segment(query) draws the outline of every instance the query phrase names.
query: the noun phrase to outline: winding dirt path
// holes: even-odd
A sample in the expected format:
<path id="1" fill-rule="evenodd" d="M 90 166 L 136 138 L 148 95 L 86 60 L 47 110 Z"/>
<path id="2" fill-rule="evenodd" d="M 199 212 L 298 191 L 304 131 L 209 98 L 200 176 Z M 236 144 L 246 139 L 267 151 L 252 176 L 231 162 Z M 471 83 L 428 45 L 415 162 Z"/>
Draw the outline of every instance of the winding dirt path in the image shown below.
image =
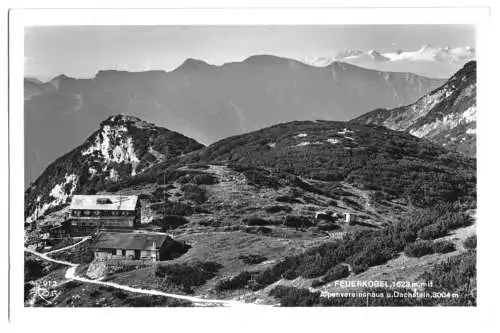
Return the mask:
<path id="1" fill-rule="evenodd" d="M 246 306 L 257 305 L 252 303 L 246 303 L 234 300 L 229 300 L 207 299 L 191 296 L 168 293 L 152 289 L 141 289 L 119 284 L 118 283 L 95 280 L 84 278 L 76 275 L 76 270 L 79 264 L 77 264 L 65 261 L 54 259 L 48 256 L 49 253 L 40 253 L 24 247 L 24 251 L 30 253 L 43 259 L 55 263 L 70 266 L 65 273 L 65 279 L 72 280 L 93 284 L 111 287 L 126 291 L 148 295 L 169 297 L 193 302 L 196 305 L 207 306 L 214 305 L 235 307 L 236 306 Z M 76 244 L 51 252 L 66 250 L 79 244 L 86 240 L 86 238 Z"/>
<path id="2" fill-rule="evenodd" d="M 61 252 L 77 246 L 86 241 L 90 239 L 92 237 L 88 236 L 87 237 L 83 237 L 80 241 L 72 245 L 59 249 L 58 249 L 44 253 L 47 255 L 47 254 L 51 254 Z"/>

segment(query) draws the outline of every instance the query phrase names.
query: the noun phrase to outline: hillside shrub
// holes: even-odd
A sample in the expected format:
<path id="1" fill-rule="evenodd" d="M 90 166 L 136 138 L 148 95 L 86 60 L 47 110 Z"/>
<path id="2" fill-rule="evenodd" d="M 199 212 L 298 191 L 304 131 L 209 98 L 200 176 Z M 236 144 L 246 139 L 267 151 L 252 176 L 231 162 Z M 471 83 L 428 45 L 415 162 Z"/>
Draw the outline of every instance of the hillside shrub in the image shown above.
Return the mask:
<path id="1" fill-rule="evenodd" d="M 310 226 L 313 224 L 310 218 L 302 216 L 294 215 L 287 215 L 282 224 L 288 227 L 299 228 Z"/>
<path id="2" fill-rule="evenodd" d="M 427 241 L 421 240 L 423 241 L 418 241 L 407 246 L 404 251 L 407 256 L 412 257 L 419 257 L 430 254 L 434 253 L 434 247 L 433 242 L 429 241 Z"/>
<path id="3" fill-rule="evenodd" d="M 320 301 L 320 292 L 311 292 L 307 289 L 302 289 L 291 287 L 282 286 L 278 286 L 270 291 L 269 295 L 275 297 L 279 301 L 281 306 L 288 307 L 299 307 L 312 306 L 317 305 Z"/>
<path id="4" fill-rule="evenodd" d="M 153 220 L 154 221 L 150 222 L 161 227 L 163 232 L 164 231 L 174 229 L 178 227 L 186 224 L 190 222 L 185 218 L 185 217 L 177 215 L 166 215 L 162 218 Z"/>
<path id="5" fill-rule="evenodd" d="M 196 163 L 194 164 L 189 164 L 188 163 L 187 168 L 192 169 L 198 169 L 205 170 L 210 169 L 210 166 L 206 164 Z"/>
<path id="6" fill-rule="evenodd" d="M 168 260 L 172 260 L 179 257 L 188 251 L 188 250 L 192 247 L 187 244 L 183 242 L 177 241 L 173 239 L 167 239 L 162 245 L 159 251 L 159 256 L 160 261 Z"/>
<path id="7" fill-rule="evenodd" d="M 288 206 L 280 205 L 272 205 L 274 206 L 270 206 L 265 209 L 266 212 L 269 213 L 274 214 L 272 213 L 284 212 L 288 213 L 292 211 L 292 208 Z"/>
<path id="8" fill-rule="evenodd" d="M 343 198 L 344 202 L 351 206 L 356 208 L 359 209 L 363 209 L 363 208 L 358 202 L 353 200 L 354 199 L 347 198 Z"/>
<path id="9" fill-rule="evenodd" d="M 169 215 L 188 216 L 193 214 L 196 210 L 190 205 L 186 203 L 178 202 L 167 202 L 165 206 L 161 207 L 161 209 L 165 209 L 165 214 Z"/>
<path id="10" fill-rule="evenodd" d="M 166 191 L 169 191 L 165 188 L 159 187 L 153 192 L 151 194 L 155 202 L 160 202 L 169 197 L 169 193 Z"/>
<path id="11" fill-rule="evenodd" d="M 325 282 L 321 279 L 316 279 L 311 282 L 311 287 L 313 288 L 317 288 L 324 285 L 325 284 L 327 283 Z"/>
<path id="12" fill-rule="evenodd" d="M 255 234 L 268 234 L 272 232 L 272 229 L 264 226 L 249 226 L 245 228 L 244 227 L 243 231 L 248 233 Z"/>
<path id="13" fill-rule="evenodd" d="M 241 255 L 240 254 L 239 259 L 243 261 L 243 263 L 250 265 L 253 265 L 261 263 L 267 260 L 267 257 L 261 255 L 251 254 L 249 255 Z"/>
<path id="14" fill-rule="evenodd" d="M 299 276 L 296 271 L 295 271 L 291 269 L 290 270 L 286 270 L 281 276 L 281 278 L 288 280 L 293 280 L 299 277 Z"/>
<path id="15" fill-rule="evenodd" d="M 271 224 L 271 222 L 262 218 L 256 217 L 248 217 L 250 218 L 245 218 L 241 221 L 245 224 L 249 226 L 265 226 Z"/>
<path id="16" fill-rule="evenodd" d="M 192 303 L 186 300 L 183 300 L 167 297 L 155 295 L 150 295 L 146 296 L 134 296 L 131 298 L 127 298 L 124 303 L 126 306 L 135 307 L 188 307 L 192 306 Z"/>
<path id="17" fill-rule="evenodd" d="M 345 278 L 346 277 L 350 275 L 349 270 L 347 266 L 342 264 L 338 264 L 327 271 L 325 275 L 318 279 L 312 281 L 311 286 L 314 288 L 318 287 L 333 281 Z"/>
<path id="18" fill-rule="evenodd" d="M 340 228 L 340 226 L 339 226 L 334 223 L 326 221 L 322 221 L 317 223 L 317 226 L 319 230 L 326 231 L 336 230 Z"/>
<path id="19" fill-rule="evenodd" d="M 54 259 L 66 261 L 74 263 L 83 264 L 87 264 L 93 261 L 94 257 L 94 253 L 93 249 L 91 245 L 93 240 L 89 240 L 78 245 L 65 251 L 58 252 L 50 255 Z"/>
<path id="20" fill-rule="evenodd" d="M 376 202 L 380 202 L 386 199 L 386 195 L 381 191 L 377 191 L 377 190 L 373 192 L 370 192 L 369 197 L 370 200 Z"/>
<path id="21" fill-rule="evenodd" d="M 192 201 L 198 204 L 204 203 L 208 198 L 206 190 L 204 187 L 189 183 L 188 184 L 184 184 L 181 186 L 181 190 L 184 194 L 184 197 L 188 200 Z"/>
<path id="22" fill-rule="evenodd" d="M 458 212 L 460 213 L 454 212 L 456 213 L 451 213 L 446 215 L 442 218 L 441 219 L 439 223 L 443 225 L 443 227 L 447 229 L 449 231 L 460 228 L 465 227 L 472 225 L 473 221 L 471 217 L 467 214 L 463 212 Z"/>
<path id="23" fill-rule="evenodd" d="M 433 252 L 438 253 L 442 253 L 442 254 L 451 252 L 455 251 L 455 244 L 449 241 L 438 241 L 433 244 Z"/>
<path id="24" fill-rule="evenodd" d="M 335 199 L 343 197 L 349 197 L 354 196 L 352 193 L 345 190 L 336 182 L 330 182 L 332 183 L 328 183 L 318 184 L 318 186 L 322 191 L 324 193 L 322 194 Z"/>
<path id="25" fill-rule="evenodd" d="M 329 282 L 345 278 L 345 277 L 349 276 L 349 270 L 347 266 L 346 265 L 338 264 L 327 271 L 327 273 L 323 276 L 322 280 L 326 282 Z"/>
<path id="26" fill-rule="evenodd" d="M 264 169 L 254 166 L 250 165 L 234 164 L 229 164 L 228 167 L 233 170 L 242 173 L 246 178 L 248 184 L 258 187 L 266 187 L 276 189 L 281 186 L 279 178 L 275 176 L 270 172 Z"/>
<path id="27" fill-rule="evenodd" d="M 328 206 L 338 207 L 338 204 L 336 200 L 329 200 L 327 204 L 328 204 Z"/>
<path id="28" fill-rule="evenodd" d="M 24 265 L 24 281 L 26 282 L 39 279 L 45 275 L 44 265 L 38 260 L 26 259 L 25 258 Z"/>
<path id="29" fill-rule="evenodd" d="M 45 217 L 46 216 L 54 212 L 61 210 L 66 207 L 69 206 L 69 203 L 63 203 L 65 204 L 61 204 L 47 208 L 44 213 Z"/>
<path id="30" fill-rule="evenodd" d="M 199 174 L 194 176 L 192 180 L 193 183 L 199 185 L 213 185 L 218 183 L 218 181 L 217 177 L 211 174 L 203 173 L 205 174 Z"/>
<path id="31" fill-rule="evenodd" d="M 363 297 L 321 297 L 321 292 L 312 292 L 304 288 L 300 289 L 295 287 L 285 286 L 277 286 L 269 293 L 279 301 L 281 306 L 305 306 L 309 307 L 314 306 L 344 307 L 349 306 L 361 307 L 370 306 L 420 306 L 431 305 L 429 301 L 411 297 L 406 298 L 398 298 L 376 297 L 367 299 Z M 381 288 L 367 288 L 359 291 L 368 294 L 385 294 L 386 290 Z M 403 289 L 394 289 L 400 293 L 411 293 L 411 290 Z"/>
<path id="32" fill-rule="evenodd" d="M 433 299 L 433 305 L 475 306 L 477 297 L 476 292 L 476 251 L 468 251 L 452 257 L 443 262 L 436 265 L 429 271 L 422 274 L 419 278 L 425 281 L 433 281 L 432 287 L 425 288 L 427 292 L 447 292 L 460 294 L 458 298 L 449 298 Z"/>
<path id="33" fill-rule="evenodd" d="M 184 263 L 180 264 L 173 264 L 165 266 L 160 266 L 156 268 L 155 273 L 157 277 L 163 278 L 163 283 L 169 285 L 178 286 L 185 292 L 191 294 L 194 292 L 193 288 L 202 285 L 214 277 L 219 269 L 223 266 L 216 262 L 209 261 L 200 263 L 188 264 Z"/>
<path id="34" fill-rule="evenodd" d="M 121 300 L 126 299 L 128 297 L 127 293 L 124 292 L 124 291 L 117 289 L 119 290 L 115 290 L 113 294 L 114 294 L 115 297 Z"/>
<path id="35" fill-rule="evenodd" d="M 347 175 L 348 174 L 344 171 L 337 171 L 331 170 L 327 171 L 321 170 L 323 171 L 312 172 L 310 175 L 311 178 L 316 180 L 332 182 L 338 181 L 342 181 Z"/>
<path id="36" fill-rule="evenodd" d="M 215 284 L 215 291 L 220 292 L 232 290 L 243 289 L 248 283 L 252 277 L 251 273 L 247 271 L 243 271 L 237 275 L 232 277 L 221 280 Z"/>
<path id="37" fill-rule="evenodd" d="M 464 240 L 463 245 L 464 247 L 469 250 L 475 250 L 477 246 L 477 236 L 475 235 L 473 235 L 468 237 Z"/>
<path id="38" fill-rule="evenodd" d="M 177 182 L 181 184 L 186 184 L 191 182 L 192 180 L 192 176 L 189 174 L 187 174 L 182 176 L 177 179 Z"/>
<path id="39" fill-rule="evenodd" d="M 181 177 L 187 175 L 188 173 L 187 171 L 179 170 L 175 168 L 171 169 L 168 169 L 161 172 L 156 173 L 156 182 L 160 185 L 165 185 L 169 183 L 172 183 L 176 181 Z"/>
<path id="40" fill-rule="evenodd" d="M 275 265 L 264 270 L 256 278 L 252 288 L 258 289 L 262 288 L 281 279 L 285 273 L 290 276 L 295 277 L 299 276 L 306 277 L 318 277 L 324 274 L 332 267 L 344 262 L 350 264 L 354 273 L 358 274 L 373 266 L 385 263 L 389 260 L 398 256 L 400 252 L 406 250 L 413 255 L 424 255 L 421 253 L 433 253 L 434 251 L 431 241 L 419 241 L 416 245 L 412 245 L 417 238 L 418 232 L 423 228 L 434 223 L 438 223 L 451 217 L 461 215 L 460 209 L 449 204 L 444 204 L 426 209 L 416 209 L 411 211 L 404 221 L 391 225 L 379 230 L 368 230 L 351 233 L 342 240 L 326 243 L 322 245 L 308 249 L 304 253 L 286 258 Z"/>
<path id="41" fill-rule="evenodd" d="M 275 199 L 277 202 L 288 203 L 302 203 L 302 201 L 298 199 L 293 196 L 289 195 L 283 195 L 275 198 Z"/>
<path id="42" fill-rule="evenodd" d="M 448 232 L 443 224 L 432 224 L 430 225 L 425 227 L 420 230 L 417 235 L 420 239 L 427 240 L 432 240 L 438 238 L 440 238 L 446 236 Z"/>

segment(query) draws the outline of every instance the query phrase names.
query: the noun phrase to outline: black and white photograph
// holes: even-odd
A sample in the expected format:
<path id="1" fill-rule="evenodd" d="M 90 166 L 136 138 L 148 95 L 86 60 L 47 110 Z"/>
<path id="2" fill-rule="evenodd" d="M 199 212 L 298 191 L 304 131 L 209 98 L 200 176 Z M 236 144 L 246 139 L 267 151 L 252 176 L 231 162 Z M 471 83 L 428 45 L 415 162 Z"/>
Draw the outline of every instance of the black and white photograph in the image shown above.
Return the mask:
<path id="1" fill-rule="evenodd" d="M 345 25 L 337 26 L 206 26 L 30 27 L 25 29 L 25 306 L 91 307 L 96 306 L 230 306 L 236 302 L 288 306 L 313 306 L 476 305 L 476 167 L 476 84 L 475 37 L 474 26 Z"/>
<path id="2" fill-rule="evenodd" d="M 243 20 L 205 20 L 170 18 L 176 12 L 153 13 L 151 21 L 111 20 L 110 12 L 96 10 L 96 19 L 84 24 L 74 15 L 63 16 L 62 24 L 22 20 L 10 36 L 23 52 L 15 82 L 22 82 L 22 105 L 15 111 L 21 125 L 9 128 L 22 139 L 22 145 L 10 143 L 10 172 L 11 194 L 25 204 L 11 208 L 9 227 L 23 230 L 10 234 L 10 243 L 23 245 L 10 249 L 12 265 L 21 267 L 15 283 L 23 286 L 23 295 L 11 290 L 10 297 L 27 310 L 63 308 L 164 308 L 209 308 L 269 309 L 274 308 L 368 308 L 421 307 L 475 308 L 479 305 L 477 255 L 484 223 L 494 223 L 497 218 L 480 219 L 478 213 L 477 116 L 494 110 L 476 101 L 484 88 L 477 70 L 488 71 L 481 63 L 481 28 L 473 19 L 407 21 L 355 19 L 294 21 Z M 141 17 L 141 10 L 129 11 Z"/>

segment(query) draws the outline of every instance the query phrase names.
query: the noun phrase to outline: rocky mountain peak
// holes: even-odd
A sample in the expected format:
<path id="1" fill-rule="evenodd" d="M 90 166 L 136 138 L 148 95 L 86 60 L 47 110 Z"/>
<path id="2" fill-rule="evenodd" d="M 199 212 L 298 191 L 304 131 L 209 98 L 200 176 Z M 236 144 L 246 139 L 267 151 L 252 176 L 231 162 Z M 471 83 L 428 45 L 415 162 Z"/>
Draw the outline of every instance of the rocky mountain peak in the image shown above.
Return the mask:
<path id="1" fill-rule="evenodd" d="M 67 202 L 71 195 L 91 191 L 98 191 L 104 184 L 117 183 L 139 174 L 154 165 L 204 147 L 194 140 L 180 134 L 144 121 L 134 116 L 120 114 L 112 116 L 101 122 L 99 129 L 91 135 L 78 147 L 53 162 L 44 172 L 26 191 L 27 202 L 25 214 L 28 222 L 40 217 L 52 209 L 59 208 Z"/>
<path id="2" fill-rule="evenodd" d="M 211 65 L 206 62 L 202 60 L 192 58 L 188 58 L 175 70 L 187 70 L 191 71 L 192 70 L 194 71 L 212 67 L 212 65 Z"/>
<path id="3" fill-rule="evenodd" d="M 108 117 L 108 118 L 101 122 L 100 126 L 101 128 L 107 125 L 112 126 L 133 126 L 142 128 L 147 127 L 155 127 L 155 125 L 151 123 L 145 121 L 135 116 L 124 114 L 119 114 Z"/>
<path id="4" fill-rule="evenodd" d="M 414 103 L 403 107 L 392 109 L 377 109 L 352 120 L 360 123 L 381 125 L 394 130 L 405 131 L 415 136 L 429 139 L 446 147 L 473 156 L 475 155 L 476 119 L 476 61 L 470 61 L 451 77 L 445 84 L 422 97 Z"/>

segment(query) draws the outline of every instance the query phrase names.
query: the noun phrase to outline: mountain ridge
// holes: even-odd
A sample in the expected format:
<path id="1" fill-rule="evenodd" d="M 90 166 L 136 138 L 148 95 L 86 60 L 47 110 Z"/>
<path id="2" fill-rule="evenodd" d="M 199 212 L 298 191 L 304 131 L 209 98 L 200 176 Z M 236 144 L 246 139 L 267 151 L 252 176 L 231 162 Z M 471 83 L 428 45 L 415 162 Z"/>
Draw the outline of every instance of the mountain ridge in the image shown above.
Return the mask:
<path id="1" fill-rule="evenodd" d="M 304 65 L 297 61 L 271 56 L 256 56 L 245 61 L 218 66 L 203 66 L 202 70 L 197 69 L 197 62 L 187 70 L 140 72 L 105 71 L 90 79 L 73 79 L 66 76 L 61 76 L 42 86 L 27 82 L 25 95 L 26 167 L 25 183 L 31 181 L 29 174 L 35 177 L 54 159 L 83 141 L 102 119 L 118 113 L 133 114 L 143 119 L 185 134 L 204 144 L 213 142 L 221 138 L 258 129 L 284 121 L 313 119 L 348 120 L 364 111 L 378 107 L 389 107 L 407 104 L 441 84 L 442 80 L 434 80 L 410 74 L 391 73 L 386 76 L 379 72 L 361 69 L 345 65 L 345 70 L 322 69 Z"/>
<path id="2" fill-rule="evenodd" d="M 468 61 L 474 60 L 476 56 L 476 52 L 475 48 L 471 46 L 459 47 L 435 47 L 428 45 L 424 45 L 417 50 L 411 51 L 398 49 L 394 51 L 362 50 L 346 50 L 332 55 L 314 56 L 308 56 L 304 57 L 303 61 L 313 66 L 324 67 L 336 61 L 340 61 L 367 68 L 378 70 L 398 72 L 405 72 L 409 71 L 420 75 L 433 77 L 448 78 Z"/>
<path id="3" fill-rule="evenodd" d="M 297 59 L 263 53 L 249 56 L 241 61 L 230 61 L 220 64 L 212 64 L 204 60 L 196 58 L 186 58 L 182 63 L 170 70 L 158 69 L 137 70 L 137 71 L 118 69 L 100 69 L 93 76 L 87 77 L 77 77 L 62 73 L 43 82 L 35 77 L 27 76 L 24 80 L 39 84 L 48 83 L 55 79 L 71 79 L 78 80 L 95 79 L 99 73 L 134 74 L 141 73 L 170 73 L 185 68 L 193 67 L 218 68 L 231 65 L 244 63 L 251 64 L 268 64 L 286 62 L 298 64 L 313 68 L 322 67 L 327 67 L 335 62 L 348 64 L 354 67 L 383 72 L 387 72 L 405 74 L 410 74 L 430 79 L 440 79 L 435 77 L 417 74 L 410 71 L 389 71 L 369 68 L 343 61 L 340 58 L 334 61 L 332 60 L 324 66 L 318 66 L 306 59 Z M 377 54 L 383 55 L 381 53 L 375 50 L 367 51 L 367 54 L 372 51 Z M 364 51 L 360 51 L 362 55 Z"/>
<path id="4" fill-rule="evenodd" d="M 410 105 L 393 109 L 376 109 L 352 120 L 354 122 L 382 125 L 394 130 L 405 131 L 418 137 L 423 137 L 449 148 L 460 151 L 471 156 L 475 155 L 476 136 L 475 132 L 476 124 L 476 61 L 471 61 L 458 71 L 443 85 L 423 96 L 417 101 Z"/>

